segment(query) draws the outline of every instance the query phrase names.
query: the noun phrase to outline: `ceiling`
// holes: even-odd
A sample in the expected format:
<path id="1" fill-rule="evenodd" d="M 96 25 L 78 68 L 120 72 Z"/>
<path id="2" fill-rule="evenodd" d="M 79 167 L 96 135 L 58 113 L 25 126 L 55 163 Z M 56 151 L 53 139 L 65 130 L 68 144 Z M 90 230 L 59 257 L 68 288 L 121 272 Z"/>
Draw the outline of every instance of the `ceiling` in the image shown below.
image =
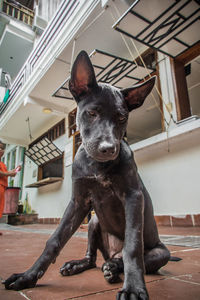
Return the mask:
<path id="1" fill-rule="evenodd" d="M 52 125 L 56 124 L 61 119 L 60 115 L 54 114 L 43 114 L 43 107 L 39 106 L 35 104 L 28 103 L 27 105 L 23 105 L 18 109 L 13 117 L 9 121 L 6 126 L 1 132 L 1 139 L 7 141 L 12 144 L 27 145 L 29 144 L 39 136 L 49 129 Z M 29 125 L 27 120 L 27 119 L 29 119 Z M 31 134 L 32 138 L 29 138 Z"/>

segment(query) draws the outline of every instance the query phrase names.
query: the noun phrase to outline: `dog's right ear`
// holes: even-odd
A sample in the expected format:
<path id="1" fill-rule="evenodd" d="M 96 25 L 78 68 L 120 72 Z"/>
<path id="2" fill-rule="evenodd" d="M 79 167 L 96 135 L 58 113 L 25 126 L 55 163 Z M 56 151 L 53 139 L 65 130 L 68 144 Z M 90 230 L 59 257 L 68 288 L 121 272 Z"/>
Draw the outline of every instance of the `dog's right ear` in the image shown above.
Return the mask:
<path id="1" fill-rule="evenodd" d="M 69 83 L 69 89 L 76 101 L 79 101 L 81 96 L 88 93 L 91 89 L 97 88 L 97 84 L 94 69 L 88 55 L 85 51 L 81 51 L 77 57 L 73 65 L 71 73 L 71 77 Z"/>

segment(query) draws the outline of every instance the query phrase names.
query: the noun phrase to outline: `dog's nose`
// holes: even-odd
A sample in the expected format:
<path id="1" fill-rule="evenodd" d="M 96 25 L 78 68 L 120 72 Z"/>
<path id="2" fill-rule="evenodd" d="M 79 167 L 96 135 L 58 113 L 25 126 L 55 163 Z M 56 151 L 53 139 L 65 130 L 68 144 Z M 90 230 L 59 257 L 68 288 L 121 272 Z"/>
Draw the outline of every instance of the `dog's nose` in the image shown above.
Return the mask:
<path id="1" fill-rule="evenodd" d="M 100 152 L 104 155 L 114 155 L 116 152 L 116 146 L 114 144 L 106 142 L 104 142 L 100 144 L 99 147 L 99 152 Z"/>

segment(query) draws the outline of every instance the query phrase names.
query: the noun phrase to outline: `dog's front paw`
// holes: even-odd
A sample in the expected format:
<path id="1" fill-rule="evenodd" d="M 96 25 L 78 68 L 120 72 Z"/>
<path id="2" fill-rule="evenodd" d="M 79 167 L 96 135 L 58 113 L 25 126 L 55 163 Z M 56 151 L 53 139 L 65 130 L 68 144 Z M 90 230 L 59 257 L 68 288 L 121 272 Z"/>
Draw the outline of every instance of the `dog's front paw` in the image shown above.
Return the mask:
<path id="1" fill-rule="evenodd" d="M 108 261 L 104 263 L 102 267 L 102 270 L 104 274 L 104 278 L 110 283 L 115 283 L 121 281 L 120 277 L 119 276 L 119 268 L 117 263 L 112 261 Z"/>
<path id="2" fill-rule="evenodd" d="M 147 292 L 145 288 L 145 290 L 141 290 L 136 292 L 129 292 L 123 289 L 122 290 L 118 292 L 116 299 L 117 300 L 147 300 L 149 299 L 148 292 Z"/>
<path id="3" fill-rule="evenodd" d="M 8 279 L 2 282 L 5 286 L 6 289 L 19 290 L 21 290 L 27 288 L 31 288 L 35 287 L 38 278 L 37 273 L 35 273 L 27 271 L 28 272 L 16 274 L 11 275 Z"/>

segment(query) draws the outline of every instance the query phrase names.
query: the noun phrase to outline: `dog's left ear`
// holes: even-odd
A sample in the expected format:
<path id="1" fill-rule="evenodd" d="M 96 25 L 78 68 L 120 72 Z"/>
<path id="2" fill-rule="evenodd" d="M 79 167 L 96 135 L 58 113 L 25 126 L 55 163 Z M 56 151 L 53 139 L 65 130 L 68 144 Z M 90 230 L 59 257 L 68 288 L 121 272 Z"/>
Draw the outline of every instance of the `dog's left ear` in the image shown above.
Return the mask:
<path id="1" fill-rule="evenodd" d="M 93 88 L 97 87 L 97 84 L 94 69 L 88 55 L 85 51 L 81 51 L 77 57 L 73 65 L 71 73 L 71 77 L 69 83 L 69 89 L 73 96 L 74 96 L 75 100 L 79 101 L 81 96 L 88 93 Z"/>
<path id="2" fill-rule="evenodd" d="M 157 76 L 154 76 L 149 79 L 149 80 L 144 82 L 141 84 L 136 85 L 130 88 L 125 89 L 121 90 L 122 93 L 127 104 L 129 111 L 131 111 L 139 107 L 144 103 L 145 99 L 151 91 L 152 90 L 155 83 L 156 77 Z"/>

